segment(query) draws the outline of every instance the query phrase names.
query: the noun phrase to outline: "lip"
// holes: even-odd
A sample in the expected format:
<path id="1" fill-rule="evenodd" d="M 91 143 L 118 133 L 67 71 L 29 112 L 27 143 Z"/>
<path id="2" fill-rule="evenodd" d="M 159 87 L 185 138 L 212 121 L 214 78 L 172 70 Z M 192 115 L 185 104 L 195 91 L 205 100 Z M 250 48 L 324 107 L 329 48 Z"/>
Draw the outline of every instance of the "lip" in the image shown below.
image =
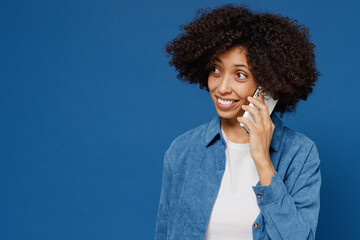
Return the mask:
<path id="1" fill-rule="evenodd" d="M 225 98 L 220 97 L 216 95 L 215 96 L 216 98 L 220 98 L 222 100 L 226 101 L 230 100 L 235 101 L 239 101 L 237 99 Z"/>
<path id="2" fill-rule="evenodd" d="M 223 110 L 227 110 L 233 108 L 239 101 L 240 100 L 235 100 L 235 102 L 229 105 L 224 105 L 220 103 L 219 102 L 217 99 L 220 97 L 216 96 L 216 102 L 218 107 L 219 108 Z M 227 99 L 219 98 L 222 100 L 234 100 L 232 99 Z"/>

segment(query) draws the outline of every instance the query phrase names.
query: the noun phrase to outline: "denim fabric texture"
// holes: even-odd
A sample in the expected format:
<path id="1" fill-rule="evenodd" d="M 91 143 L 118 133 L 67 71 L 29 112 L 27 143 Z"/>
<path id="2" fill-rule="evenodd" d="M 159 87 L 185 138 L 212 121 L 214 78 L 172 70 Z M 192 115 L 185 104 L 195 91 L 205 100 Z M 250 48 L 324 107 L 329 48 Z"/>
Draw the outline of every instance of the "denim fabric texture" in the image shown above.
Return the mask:
<path id="1" fill-rule="evenodd" d="M 175 138 L 164 155 L 161 191 L 155 230 L 155 240 L 204 240 L 207 227 L 225 169 L 225 147 L 226 143 L 221 132 L 220 116 L 216 116 L 210 121 L 188 131 Z M 256 185 L 252 186 L 260 211 L 252 226 L 253 239 L 293 240 L 302 239 L 315 239 L 317 225 L 320 208 L 320 189 L 321 185 L 320 162 L 318 151 L 313 141 L 304 135 L 286 127 L 276 113 L 272 113 L 271 118 L 275 126 L 269 150 L 272 162 L 276 171 L 271 180 L 270 184 L 266 186 L 261 186 L 259 181 Z"/>

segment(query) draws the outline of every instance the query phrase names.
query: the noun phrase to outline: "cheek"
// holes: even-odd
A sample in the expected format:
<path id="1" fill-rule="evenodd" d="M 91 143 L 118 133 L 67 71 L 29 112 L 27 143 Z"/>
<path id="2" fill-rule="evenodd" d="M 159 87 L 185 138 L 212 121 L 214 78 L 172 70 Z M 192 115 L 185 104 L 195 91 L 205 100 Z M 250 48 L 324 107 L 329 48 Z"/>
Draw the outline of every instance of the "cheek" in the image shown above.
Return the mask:
<path id="1" fill-rule="evenodd" d="M 252 96 L 256 89 L 256 85 L 253 86 L 252 84 L 245 84 L 243 85 L 242 85 L 237 88 L 236 87 L 235 93 L 240 97 L 246 100 L 247 96 Z"/>
<path id="2" fill-rule="evenodd" d="M 208 80 L 208 87 L 210 92 L 214 90 L 216 87 L 216 83 L 213 78 L 209 77 Z"/>

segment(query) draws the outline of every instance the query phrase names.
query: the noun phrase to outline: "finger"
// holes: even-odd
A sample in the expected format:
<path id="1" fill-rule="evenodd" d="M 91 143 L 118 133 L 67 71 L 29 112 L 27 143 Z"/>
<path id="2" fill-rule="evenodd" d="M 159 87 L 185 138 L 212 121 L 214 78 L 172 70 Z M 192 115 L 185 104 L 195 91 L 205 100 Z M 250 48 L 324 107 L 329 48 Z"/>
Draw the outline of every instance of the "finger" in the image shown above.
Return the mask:
<path id="1" fill-rule="evenodd" d="M 261 92 L 258 97 L 259 98 L 253 98 L 248 100 L 251 102 L 259 108 L 261 113 L 263 126 L 267 131 L 271 130 L 272 132 L 274 128 L 275 127 L 273 123 L 268 110 L 268 106 L 265 104 L 263 95 Z"/>
<path id="2" fill-rule="evenodd" d="M 258 98 L 263 104 L 264 110 L 260 109 L 260 110 L 263 115 L 262 114 L 263 119 L 270 119 L 270 115 L 268 107 L 265 102 L 263 93 L 261 91 L 259 94 L 259 98 Z"/>
<path id="3" fill-rule="evenodd" d="M 253 106 L 249 105 L 242 105 L 242 108 L 246 111 L 247 111 L 251 114 L 255 121 L 255 125 L 261 125 L 263 124 L 263 120 L 260 111 Z"/>
<path id="4" fill-rule="evenodd" d="M 260 111 L 263 117 L 263 118 L 267 118 L 269 115 L 268 107 L 265 103 L 264 100 L 263 95 L 260 93 L 258 98 L 248 97 L 248 101 L 254 104 Z"/>
<path id="5" fill-rule="evenodd" d="M 259 95 L 259 99 L 263 101 L 266 106 L 266 108 L 265 112 L 266 112 L 263 116 L 263 122 L 264 126 L 266 129 L 270 129 L 272 133 L 273 133 L 273 132 L 275 128 L 275 126 L 273 122 L 272 121 L 269 111 L 268 107 L 265 103 L 263 94 L 261 92 Z"/>
<path id="6" fill-rule="evenodd" d="M 256 131 L 256 127 L 255 126 L 250 119 L 243 117 L 237 117 L 238 122 L 240 122 L 244 124 L 250 131 L 250 132 L 254 132 Z"/>

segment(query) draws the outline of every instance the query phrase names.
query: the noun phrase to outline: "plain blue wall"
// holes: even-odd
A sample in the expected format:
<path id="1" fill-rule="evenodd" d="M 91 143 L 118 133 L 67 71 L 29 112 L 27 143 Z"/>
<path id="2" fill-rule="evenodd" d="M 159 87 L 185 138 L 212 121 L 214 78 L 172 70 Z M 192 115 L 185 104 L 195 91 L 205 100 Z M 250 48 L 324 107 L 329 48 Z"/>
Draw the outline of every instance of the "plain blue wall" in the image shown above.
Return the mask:
<path id="1" fill-rule="evenodd" d="M 2 0 L 0 6 L 0 239 L 153 239 L 161 182 L 161 177 L 164 152 L 175 137 L 188 130 L 210 120 L 217 113 L 207 92 L 177 79 L 175 70 L 168 65 L 169 60 L 162 49 L 166 42 L 177 36 L 180 25 L 190 22 L 198 8 L 219 6 L 231 2 L 225 1 L 111 1 L 75 0 L 53 1 L 22 1 Z M 286 125 L 310 137 L 317 144 L 321 159 L 322 180 L 320 216 L 316 239 L 360 239 L 357 232 L 359 207 L 358 171 L 360 167 L 358 147 L 359 90 L 359 1 L 324 1 L 250 0 L 242 2 L 259 11 L 271 11 L 296 19 L 310 28 L 312 40 L 316 45 L 317 64 L 322 76 L 307 102 L 300 102 L 296 113 L 290 114 L 284 119 Z"/>

